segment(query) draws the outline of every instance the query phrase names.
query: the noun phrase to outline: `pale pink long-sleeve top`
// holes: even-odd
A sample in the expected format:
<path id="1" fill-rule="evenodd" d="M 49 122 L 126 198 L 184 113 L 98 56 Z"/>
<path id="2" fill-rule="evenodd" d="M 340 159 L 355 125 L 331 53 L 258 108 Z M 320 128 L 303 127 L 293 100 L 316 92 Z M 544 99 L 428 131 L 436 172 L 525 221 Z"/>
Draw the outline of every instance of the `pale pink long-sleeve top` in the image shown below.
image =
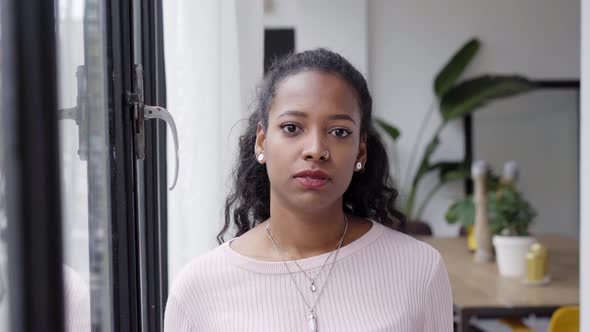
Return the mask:
<path id="1" fill-rule="evenodd" d="M 339 331 L 426 331 L 439 332 L 452 331 L 453 326 L 451 289 L 446 268 L 440 254 L 430 245 L 374 222 L 371 229 L 360 238 L 340 249 L 332 273 L 326 282 L 326 276 L 332 262 L 333 255 L 315 282 L 319 289 L 315 292 L 310 291 L 310 282 L 291 260 L 286 263 L 309 304 L 313 302 L 325 284 L 324 290 L 315 307 L 318 332 Z M 165 323 L 165 332 L 212 331 L 308 331 L 308 308 L 296 288 L 283 262 L 260 261 L 240 254 L 228 246 L 231 240 L 190 262 L 180 273 L 171 289 L 166 308 Z M 330 253 L 296 261 L 311 277 L 315 276 Z"/>

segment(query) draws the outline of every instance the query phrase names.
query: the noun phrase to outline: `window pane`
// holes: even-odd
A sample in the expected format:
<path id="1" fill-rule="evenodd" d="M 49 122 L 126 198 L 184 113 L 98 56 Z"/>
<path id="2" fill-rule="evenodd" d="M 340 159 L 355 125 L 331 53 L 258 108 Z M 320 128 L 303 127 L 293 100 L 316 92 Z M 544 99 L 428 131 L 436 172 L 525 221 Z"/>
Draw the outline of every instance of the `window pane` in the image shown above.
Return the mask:
<path id="1" fill-rule="evenodd" d="M 91 325 L 93 331 L 110 331 L 110 272 L 108 231 L 109 219 L 109 186 L 106 84 L 105 21 L 103 2 L 96 0 L 59 0 L 57 13 L 59 98 L 59 119 L 62 178 L 62 200 L 64 239 L 64 257 L 65 323 L 67 331 L 90 331 Z"/>

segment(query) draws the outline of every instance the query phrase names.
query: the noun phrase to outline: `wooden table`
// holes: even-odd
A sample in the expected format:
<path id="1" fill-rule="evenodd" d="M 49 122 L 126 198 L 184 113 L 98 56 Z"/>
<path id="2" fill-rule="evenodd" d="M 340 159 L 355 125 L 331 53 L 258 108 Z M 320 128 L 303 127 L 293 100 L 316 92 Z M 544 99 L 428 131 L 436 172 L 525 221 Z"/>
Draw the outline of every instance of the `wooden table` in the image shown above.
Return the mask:
<path id="1" fill-rule="evenodd" d="M 544 235 L 536 237 L 538 241 L 547 246 L 549 254 L 549 271 L 552 280 L 547 286 L 524 286 L 519 279 L 500 277 L 496 263 L 473 263 L 473 255 L 468 251 L 466 238 L 419 237 L 419 239 L 435 247 L 442 255 L 447 267 L 452 288 L 455 313 L 459 316 L 458 331 L 469 331 L 469 321 L 471 317 L 490 318 L 515 317 L 525 317 L 531 314 L 543 317 L 549 317 L 559 306 L 579 304 L 579 241 L 555 235 Z"/>

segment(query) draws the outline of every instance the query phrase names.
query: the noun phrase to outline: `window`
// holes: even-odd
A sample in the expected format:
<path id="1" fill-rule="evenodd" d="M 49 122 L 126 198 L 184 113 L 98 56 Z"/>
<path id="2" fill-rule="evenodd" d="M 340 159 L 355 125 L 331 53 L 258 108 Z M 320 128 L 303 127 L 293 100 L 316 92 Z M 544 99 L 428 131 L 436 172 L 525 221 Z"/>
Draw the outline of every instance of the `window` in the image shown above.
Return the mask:
<path id="1" fill-rule="evenodd" d="M 165 170 L 165 123 L 144 120 L 143 101 L 149 105 L 164 106 L 163 84 L 156 79 L 163 76 L 163 67 L 158 66 L 157 16 L 160 4 L 157 0 L 128 2 L 93 0 L 23 1 L 2 0 L 0 39 L 2 52 L 0 62 L 2 101 L 0 151 L 0 330 L 23 331 L 160 331 L 166 280 L 166 265 L 159 262 L 165 244 L 160 243 L 165 213 L 166 182 L 157 179 Z"/>

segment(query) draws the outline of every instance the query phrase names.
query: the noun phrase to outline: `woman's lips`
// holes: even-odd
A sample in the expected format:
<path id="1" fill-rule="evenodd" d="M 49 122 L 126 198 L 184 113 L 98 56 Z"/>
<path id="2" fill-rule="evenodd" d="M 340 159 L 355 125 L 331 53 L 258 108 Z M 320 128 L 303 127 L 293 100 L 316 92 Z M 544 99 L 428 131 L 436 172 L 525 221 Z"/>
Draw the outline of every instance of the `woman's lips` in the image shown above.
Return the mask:
<path id="1" fill-rule="evenodd" d="M 296 177 L 297 182 L 303 186 L 303 187 L 310 188 L 319 188 L 327 184 L 329 180 L 326 178 L 303 177 Z"/>

